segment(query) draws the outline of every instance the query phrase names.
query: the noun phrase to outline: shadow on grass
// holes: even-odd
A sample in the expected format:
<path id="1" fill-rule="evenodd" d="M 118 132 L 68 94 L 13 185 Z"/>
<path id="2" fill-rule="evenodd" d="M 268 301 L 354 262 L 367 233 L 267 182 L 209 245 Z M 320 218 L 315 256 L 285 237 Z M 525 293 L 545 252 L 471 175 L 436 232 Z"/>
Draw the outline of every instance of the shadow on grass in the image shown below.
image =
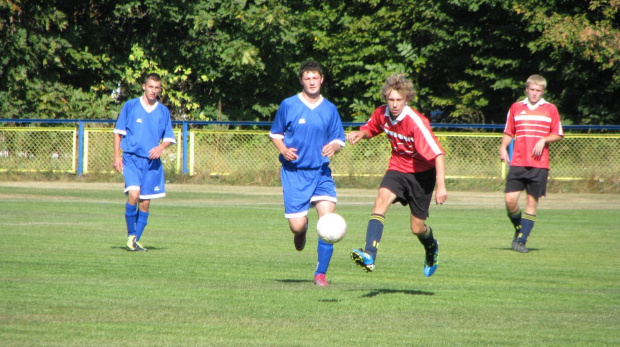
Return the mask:
<path id="1" fill-rule="evenodd" d="M 502 248 L 497 248 L 495 249 L 501 250 L 514 252 L 519 253 L 515 251 L 510 247 L 504 247 Z M 535 248 L 529 248 L 528 246 L 528 249 L 532 252 L 536 252 L 540 250 L 541 249 Z"/>
<path id="2" fill-rule="evenodd" d="M 318 302 L 329 303 L 338 303 L 342 301 L 338 299 L 320 299 L 322 300 L 318 300 Z"/>
<path id="3" fill-rule="evenodd" d="M 308 280 L 290 279 L 278 279 L 274 281 L 276 281 L 282 283 L 305 283 L 312 282 L 313 284 L 313 280 Z"/>
<path id="4" fill-rule="evenodd" d="M 383 289 L 378 289 L 370 292 L 366 294 L 361 296 L 361 297 L 365 298 L 369 298 L 377 296 L 381 294 L 396 294 L 417 295 L 431 296 L 435 294 L 432 292 L 428 292 L 413 290 L 405 290 Z"/>
<path id="5" fill-rule="evenodd" d="M 147 248 L 147 252 L 133 251 L 131 251 L 127 250 L 127 248 L 123 246 L 117 247 L 118 246 L 109 247 L 112 249 L 118 249 L 124 251 L 128 253 L 146 253 L 152 251 L 161 251 L 166 249 L 167 248 L 155 247 L 145 247 Z"/>

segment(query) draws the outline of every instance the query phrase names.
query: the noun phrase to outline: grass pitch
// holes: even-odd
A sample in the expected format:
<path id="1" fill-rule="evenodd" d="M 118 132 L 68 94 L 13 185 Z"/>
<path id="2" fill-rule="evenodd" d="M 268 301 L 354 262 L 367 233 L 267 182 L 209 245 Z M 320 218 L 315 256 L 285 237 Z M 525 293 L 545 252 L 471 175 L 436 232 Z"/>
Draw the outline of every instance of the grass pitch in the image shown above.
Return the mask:
<path id="1" fill-rule="evenodd" d="M 124 197 L 121 184 L 100 184 L 0 182 L 0 346 L 332 346 L 355 345 L 382 346 L 478 346 L 485 345 L 620 346 L 620 228 L 620 194 L 590 195 L 553 194 L 541 201 L 535 228 L 529 241 L 530 254 L 520 254 L 510 250 L 512 230 L 503 208 L 503 193 L 450 193 L 446 205 L 431 207 L 430 223 L 441 245 L 438 270 L 430 279 L 422 276 L 423 249 L 409 230 L 408 208 L 394 204 L 388 214 L 375 272 L 367 274 L 349 260 L 349 249 L 363 246 L 367 221 L 376 190 L 340 190 L 337 211 L 348 221 L 348 234 L 336 247 L 327 279 L 332 283 L 327 289 L 313 286 L 312 277 L 316 261 L 315 212 L 310 214 L 310 236 L 304 252 L 296 252 L 283 214 L 281 189 L 198 185 L 168 185 L 168 197 L 152 201 L 149 223 L 142 239 L 148 253 L 125 252 Z"/>

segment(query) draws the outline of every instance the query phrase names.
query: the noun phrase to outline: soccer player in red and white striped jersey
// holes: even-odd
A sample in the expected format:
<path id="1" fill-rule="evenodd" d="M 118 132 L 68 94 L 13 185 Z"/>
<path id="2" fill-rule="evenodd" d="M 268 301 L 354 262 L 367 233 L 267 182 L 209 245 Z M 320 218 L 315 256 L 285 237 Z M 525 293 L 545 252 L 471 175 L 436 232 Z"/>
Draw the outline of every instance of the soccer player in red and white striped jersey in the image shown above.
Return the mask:
<path id="1" fill-rule="evenodd" d="M 516 229 L 512 244 L 512 249 L 525 254 L 530 251 L 525 245 L 535 223 L 537 206 L 539 198 L 546 195 L 546 189 L 549 166 L 549 144 L 561 140 L 564 136 L 557 107 L 542 98 L 547 86 L 546 80 L 541 75 L 532 75 L 527 79 L 525 92 L 527 96 L 524 100 L 514 103 L 509 110 L 503 138 L 499 150 L 500 159 L 511 166 L 506 178 L 505 199 L 507 214 Z M 527 193 L 526 206 L 525 211 L 522 215 L 518 202 L 520 194 L 525 189 Z M 507 148 L 514 139 L 512 159 L 509 158 Z"/>
<path id="2" fill-rule="evenodd" d="M 381 183 L 372 214 L 368 223 L 365 248 L 352 250 L 351 255 L 352 260 L 368 272 L 373 271 L 378 247 L 383 231 L 385 215 L 390 205 L 397 202 L 409 206 L 411 213 L 410 221 L 412 233 L 417 236 L 425 250 L 424 275 L 428 277 L 434 273 L 438 264 L 438 244 L 433 235 L 432 229 L 425 224 L 435 185 L 437 189 L 435 196 L 436 203 L 443 204 L 447 197 L 445 182 L 444 153 L 442 148 L 432 131 L 428 119 L 416 110 L 407 105 L 415 95 L 411 81 L 402 74 L 393 74 L 386 81 L 382 89 L 382 95 L 388 104 L 379 107 L 374 111 L 369 121 L 357 131 L 347 134 L 348 141 L 353 145 L 362 139 L 368 139 L 384 132 L 391 143 L 392 152 L 387 171 Z"/>

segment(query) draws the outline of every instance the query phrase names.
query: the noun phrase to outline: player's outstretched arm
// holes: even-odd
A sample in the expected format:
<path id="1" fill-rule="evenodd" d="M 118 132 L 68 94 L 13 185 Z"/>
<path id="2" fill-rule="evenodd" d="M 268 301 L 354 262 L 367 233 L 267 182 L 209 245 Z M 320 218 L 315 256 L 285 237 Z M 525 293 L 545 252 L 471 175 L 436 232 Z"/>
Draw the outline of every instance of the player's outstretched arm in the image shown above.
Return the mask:
<path id="1" fill-rule="evenodd" d="M 370 134 L 368 132 L 364 131 L 353 131 L 355 132 L 351 132 L 346 135 L 346 138 L 349 142 L 352 145 L 358 142 L 362 139 L 366 139 L 370 138 Z"/>

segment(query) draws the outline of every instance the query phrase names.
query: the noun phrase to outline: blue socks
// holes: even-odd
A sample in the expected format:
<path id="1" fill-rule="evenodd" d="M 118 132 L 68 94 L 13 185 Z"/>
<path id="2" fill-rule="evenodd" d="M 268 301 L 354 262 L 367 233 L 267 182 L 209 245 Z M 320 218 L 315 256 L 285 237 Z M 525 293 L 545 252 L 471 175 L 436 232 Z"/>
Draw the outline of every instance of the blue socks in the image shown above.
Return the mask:
<path id="1" fill-rule="evenodd" d="M 384 227 L 384 222 L 385 216 L 378 214 L 372 214 L 368 223 L 366 237 L 365 252 L 372 256 L 376 261 L 376 257 L 380 240 L 381 240 Z"/>
<path id="2" fill-rule="evenodd" d="M 530 233 L 531 232 L 533 228 L 535 223 L 536 215 L 532 215 L 530 214 L 524 213 L 522 217 L 520 231 L 518 241 L 520 243 L 526 243 Z"/>
<path id="3" fill-rule="evenodd" d="M 432 230 L 433 229 L 429 226 L 425 225 L 426 229 L 426 231 L 423 235 L 419 235 L 418 238 L 420 242 L 424 246 L 425 250 L 429 250 L 433 249 L 436 245 Z"/>
<path id="4" fill-rule="evenodd" d="M 139 210 L 137 205 L 131 205 L 128 203 L 126 203 L 125 217 L 127 228 L 127 233 L 129 237 L 131 235 L 136 236 L 136 239 L 139 240 L 148 222 L 149 212 L 143 212 Z"/>
<path id="5" fill-rule="evenodd" d="M 140 240 L 142 234 L 147 224 L 149 215 L 149 212 L 143 212 L 138 210 L 136 226 L 136 240 Z"/>
<path id="6" fill-rule="evenodd" d="M 507 214 L 509 218 L 515 229 L 515 234 L 518 234 L 521 228 L 521 226 L 522 214 L 520 209 L 518 209 L 514 212 L 508 212 Z"/>
<path id="7" fill-rule="evenodd" d="M 137 205 L 131 205 L 128 203 L 126 203 L 125 220 L 126 220 L 127 228 L 127 232 L 128 236 L 131 235 L 136 235 L 136 222 L 138 213 L 137 209 Z"/>
<path id="8" fill-rule="evenodd" d="M 316 270 L 314 275 L 321 274 L 326 274 L 333 252 L 333 245 L 325 242 L 320 239 L 319 238 L 317 248 L 318 260 Z"/>

